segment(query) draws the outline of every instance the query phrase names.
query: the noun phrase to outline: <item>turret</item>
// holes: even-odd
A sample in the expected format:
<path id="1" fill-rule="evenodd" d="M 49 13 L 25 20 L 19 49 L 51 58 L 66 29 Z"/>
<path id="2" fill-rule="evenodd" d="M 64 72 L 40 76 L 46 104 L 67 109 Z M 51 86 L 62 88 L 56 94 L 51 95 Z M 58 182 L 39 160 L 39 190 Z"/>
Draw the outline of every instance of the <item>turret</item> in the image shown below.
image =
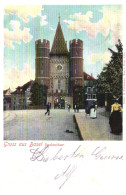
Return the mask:
<path id="1" fill-rule="evenodd" d="M 50 83 L 50 59 L 49 55 L 50 51 L 50 43 L 49 41 L 44 39 L 41 43 L 41 40 L 40 39 L 36 41 L 35 44 L 36 55 L 35 64 L 36 69 L 35 70 L 35 78 L 36 82 L 37 82 L 42 85 L 46 85 L 49 89 Z"/>
<path id="2" fill-rule="evenodd" d="M 70 78 L 70 93 L 72 93 L 73 89 L 73 88 L 75 85 L 84 86 L 83 69 L 83 40 L 82 42 L 79 38 L 78 40 L 75 39 L 69 42 L 70 61 L 70 66 L 69 70 Z"/>

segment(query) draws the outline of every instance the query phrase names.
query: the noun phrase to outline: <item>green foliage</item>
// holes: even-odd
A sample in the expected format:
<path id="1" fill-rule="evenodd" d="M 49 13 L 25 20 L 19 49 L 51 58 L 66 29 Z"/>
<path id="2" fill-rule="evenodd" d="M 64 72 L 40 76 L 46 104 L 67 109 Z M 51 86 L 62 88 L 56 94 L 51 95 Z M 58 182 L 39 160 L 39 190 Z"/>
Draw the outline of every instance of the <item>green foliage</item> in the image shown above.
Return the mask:
<path id="1" fill-rule="evenodd" d="M 120 40 L 118 40 L 118 44 L 115 45 L 117 51 L 113 51 L 113 50 L 109 48 L 108 50 L 112 53 L 111 58 L 108 64 L 106 64 L 102 71 L 100 75 L 98 75 L 98 79 L 97 84 L 98 93 L 99 95 L 102 94 L 102 95 L 106 93 L 104 92 L 111 92 L 113 97 L 120 98 L 122 95 L 122 81 L 123 63 L 123 48 L 122 44 Z"/>
<path id="2" fill-rule="evenodd" d="M 78 104 L 79 108 L 84 108 L 84 88 L 81 86 L 75 86 L 73 89 L 73 106 L 77 105 L 75 106 L 77 106 Z"/>
<path id="3" fill-rule="evenodd" d="M 34 82 L 31 87 L 31 91 L 30 89 L 31 94 L 31 98 L 30 99 L 32 103 L 30 104 L 33 105 L 46 105 L 47 95 L 47 87 L 42 85 L 40 85 L 36 82 Z"/>

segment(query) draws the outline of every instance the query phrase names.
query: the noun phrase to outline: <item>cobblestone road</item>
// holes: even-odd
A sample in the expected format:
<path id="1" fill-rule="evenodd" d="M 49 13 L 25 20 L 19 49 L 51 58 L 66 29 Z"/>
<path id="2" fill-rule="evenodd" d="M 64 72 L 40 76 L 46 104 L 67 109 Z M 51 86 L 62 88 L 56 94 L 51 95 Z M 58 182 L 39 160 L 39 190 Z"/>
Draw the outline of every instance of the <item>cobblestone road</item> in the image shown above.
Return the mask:
<path id="1" fill-rule="evenodd" d="M 67 110 L 51 110 L 51 112 L 50 116 L 45 115 L 45 110 L 18 110 L 14 111 L 4 111 L 4 140 L 67 140 L 80 140 L 78 134 L 73 118 L 74 113 L 72 109 L 69 113 Z M 67 133 L 66 130 L 73 131 L 73 133 Z"/>

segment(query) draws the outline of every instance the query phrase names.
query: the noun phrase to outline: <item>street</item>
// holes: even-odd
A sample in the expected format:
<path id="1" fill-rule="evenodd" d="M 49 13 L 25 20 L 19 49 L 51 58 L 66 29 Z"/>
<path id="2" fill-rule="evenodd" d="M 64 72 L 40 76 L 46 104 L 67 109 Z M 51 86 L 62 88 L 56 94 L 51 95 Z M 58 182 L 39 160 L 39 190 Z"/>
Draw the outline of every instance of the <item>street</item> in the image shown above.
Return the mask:
<path id="1" fill-rule="evenodd" d="M 73 118 L 74 113 L 72 109 L 69 113 L 67 110 L 57 110 L 52 109 L 50 115 L 45 115 L 46 110 L 22 110 L 4 111 L 4 140 L 65 140 L 63 141 L 71 140 L 75 140 L 79 141 L 80 140 L 78 134 Z"/>
<path id="2" fill-rule="evenodd" d="M 87 116 L 84 110 L 80 110 L 80 112 L 76 113 L 72 110 L 71 109 L 69 113 L 68 110 L 58 109 L 52 109 L 49 116 L 45 114 L 46 110 L 22 110 L 4 111 L 4 140 L 58 140 L 67 141 L 73 140 L 78 141 L 81 139 L 78 134 L 78 130 L 81 134 L 81 136 L 83 140 L 122 140 L 122 135 L 115 135 L 110 133 L 109 118 L 110 113 L 106 112 L 104 108 L 98 108 L 97 113 L 97 118 L 95 119 L 91 119 L 90 116 Z M 75 120 L 73 120 L 73 115 L 75 114 L 76 119 L 77 125 L 75 124 Z M 79 127 L 77 131 L 77 126 Z"/>

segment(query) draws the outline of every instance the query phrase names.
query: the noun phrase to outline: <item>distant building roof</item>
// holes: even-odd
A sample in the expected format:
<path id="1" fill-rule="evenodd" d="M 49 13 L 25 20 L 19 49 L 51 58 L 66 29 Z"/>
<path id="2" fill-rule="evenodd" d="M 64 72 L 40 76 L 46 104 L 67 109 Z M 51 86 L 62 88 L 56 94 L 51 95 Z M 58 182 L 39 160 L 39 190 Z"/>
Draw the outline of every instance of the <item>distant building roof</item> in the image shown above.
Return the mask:
<path id="1" fill-rule="evenodd" d="M 10 92 L 10 88 L 8 89 L 3 91 L 3 94 L 6 95 L 11 95 Z"/>
<path id="2" fill-rule="evenodd" d="M 9 89 L 5 90 L 4 89 L 4 94 L 6 94 L 8 90 Z"/>
<path id="3" fill-rule="evenodd" d="M 33 81 L 32 80 L 28 82 L 22 86 L 19 86 L 15 89 L 22 89 L 24 91 L 30 86 Z"/>
<path id="4" fill-rule="evenodd" d="M 12 94 L 16 94 L 25 93 L 25 92 L 29 86 L 30 86 L 33 81 L 32 80 L 28 82 L 22 86 L 18 86 L 14 92 L 12 92 Z"/>
<path id="5" fill-rule="evenodd" d="M 84 76 L 84 80 L 96 80 L 94 77 L 90 75 L 85 72 L 83 72 Z"/>

